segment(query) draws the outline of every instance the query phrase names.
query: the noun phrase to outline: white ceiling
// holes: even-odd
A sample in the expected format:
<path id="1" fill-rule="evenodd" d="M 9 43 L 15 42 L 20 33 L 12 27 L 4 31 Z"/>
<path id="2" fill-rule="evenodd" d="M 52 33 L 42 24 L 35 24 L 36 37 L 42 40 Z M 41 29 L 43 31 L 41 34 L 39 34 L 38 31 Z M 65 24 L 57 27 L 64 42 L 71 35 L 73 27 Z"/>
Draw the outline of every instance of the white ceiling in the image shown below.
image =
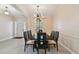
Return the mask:
<path id="1" fill-rule="evenodd" d="M 1 4 L 0 7 L 0 11 L 4 12 L 3 11 L 5 10 L 5 6 L 9 7 L 8 8 L 9 13 L 10 11 L 10 15 L 12 15 L 18 17 L 30 17 L 34 16 L 35 13 L 36 15 L 37 10 L 36 12 L 37 8 L 36 6 L 38 5 L 34 4 L 8 4 L 10 5 Z M 56 10 L 57 10 L 58 6 L 59 5 L 53 4 L 40 4 L 39 6 L 39 10 L 42 16 L 53 16 L 54 15 Z"/>
<path id="2" fill-rule="evenodd" d="M 21 9 L 20 10 L 25 16 L 30 17 L 32 17 L 35 13 L 36 15 L 37 10 L 36 12 L 37 8 L 36 6 L 38 5 L 34 4 L 17 4 L 17 6 L 16 4 L 17 8 Z M 59 6 L 55 4 L 40 4 L 39 6 L 39 10 L 42 16 L 52 16 L 56 13 L 55 12 L 57 8 Z"/>
<path id="3" fill-rule="evenodd" d="M 9 4 L 0 4 L 0 13 L 1 15 L 5 13 L 4 12 L 6 9 L 5 7 L 7 6 L 9 8 L 7 8 L 8 11 L 10 16 L 21 17 L 24 15 L 18 10 L 16 8 Z"/>

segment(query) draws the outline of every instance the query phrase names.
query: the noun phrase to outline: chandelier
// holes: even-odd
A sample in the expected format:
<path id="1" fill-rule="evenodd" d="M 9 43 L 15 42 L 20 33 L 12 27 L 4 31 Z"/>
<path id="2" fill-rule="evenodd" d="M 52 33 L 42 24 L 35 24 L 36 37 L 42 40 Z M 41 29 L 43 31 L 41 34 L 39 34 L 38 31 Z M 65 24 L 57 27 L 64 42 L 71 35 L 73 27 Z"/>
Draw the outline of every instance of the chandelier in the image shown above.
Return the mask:
<path id="1" fill-rule="evenodd" d="M 41 13 L 39 11 L 39 5 L 35 6 L 37 7 L 37 11 L 35 16 L 36 22 L 36 31 L 39 32 L 37 31 L 42 30 L 42 24 L 41 17 Z"/>
<path id="2" fill-rule="evenodd" d="M 4 12 L 5 15 L 9 15 L 8 8 L 6 5 Z"/>
<path id="3" fill-rule="evenodd" d="M 37 5 L 37 15 L 35 16 L 40 17 L 41 15 L 39 11 L 39 5 Z"/>

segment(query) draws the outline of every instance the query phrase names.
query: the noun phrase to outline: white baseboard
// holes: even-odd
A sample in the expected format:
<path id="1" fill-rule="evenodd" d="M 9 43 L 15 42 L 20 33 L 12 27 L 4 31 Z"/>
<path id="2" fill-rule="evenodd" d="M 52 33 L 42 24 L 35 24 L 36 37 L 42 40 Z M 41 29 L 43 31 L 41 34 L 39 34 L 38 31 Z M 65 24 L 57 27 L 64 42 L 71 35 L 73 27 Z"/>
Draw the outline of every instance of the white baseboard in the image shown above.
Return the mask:
<path id="1" fill-rule="evenodd" d="M 75 54 L 75 52 L 70 49 L 66 46 L 64 45 L 60 42 L 58 43 L 62 46 L 68 51 L 73 54 Z"/>
<path id="2" fill-rule="evenodd" d="M 14 37 L 12 36 L 8 37 L 5 38 L 1 39 L 0 38 L 0 42 L 11 39 L 12 38 Z"/>

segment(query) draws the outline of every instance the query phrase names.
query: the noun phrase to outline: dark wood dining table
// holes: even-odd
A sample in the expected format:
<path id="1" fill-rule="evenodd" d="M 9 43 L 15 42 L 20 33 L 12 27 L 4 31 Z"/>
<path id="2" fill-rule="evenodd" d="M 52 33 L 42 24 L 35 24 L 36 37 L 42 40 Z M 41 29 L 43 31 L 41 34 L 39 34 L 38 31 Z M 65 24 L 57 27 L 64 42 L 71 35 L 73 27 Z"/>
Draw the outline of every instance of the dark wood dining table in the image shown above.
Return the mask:
<path id="1" fill-rule="evenodd" d="M 45 40 L 42 40 L 38 38 L 38 36 L 35 37 L 35 35 L 33 35 L 33 39 L 34 39 L 33 51 L 34 51 L 34 47 L 37 50 L 37 53 L 39 53 L 39 49 L 44 49 L 46 54 L 46 49 L 50 50 L 48 48 L 48 40 L 50 40 L 50 36 L 48 34 L 45 33 L 46 34 L 46 37 Z M 38 45 L 38 47 L 36 47 Z M 38 39 L 37 38 L 38 38 Z"/>

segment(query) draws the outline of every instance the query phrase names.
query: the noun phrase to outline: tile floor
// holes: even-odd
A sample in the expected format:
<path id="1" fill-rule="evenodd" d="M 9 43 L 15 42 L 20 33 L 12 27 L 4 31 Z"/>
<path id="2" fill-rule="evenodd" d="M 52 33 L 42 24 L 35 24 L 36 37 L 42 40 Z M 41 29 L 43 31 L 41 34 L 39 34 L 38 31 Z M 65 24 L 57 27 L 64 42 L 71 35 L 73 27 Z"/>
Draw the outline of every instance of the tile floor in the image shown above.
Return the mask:
<path id="1" fill-rule="evenodd" d="M 24 52 L 24 39 L 10 39 L 2 42 L 0 42 L 0 54 L 37 54 L 36 50 L 34 53 L 31 46 L 27 47 L 26 52 Z M 54 49 L 53 45 L 50 50 L 51 51 L 47 51 L 47 54 L 70 54 L 70 52 L 69 52 L 61 46 L 59 44 L 59 49 L 58 53 L 55 47 Z M 42 48 L 40 51 L 40 54 L 44 54 L 44 50 Z"/>

